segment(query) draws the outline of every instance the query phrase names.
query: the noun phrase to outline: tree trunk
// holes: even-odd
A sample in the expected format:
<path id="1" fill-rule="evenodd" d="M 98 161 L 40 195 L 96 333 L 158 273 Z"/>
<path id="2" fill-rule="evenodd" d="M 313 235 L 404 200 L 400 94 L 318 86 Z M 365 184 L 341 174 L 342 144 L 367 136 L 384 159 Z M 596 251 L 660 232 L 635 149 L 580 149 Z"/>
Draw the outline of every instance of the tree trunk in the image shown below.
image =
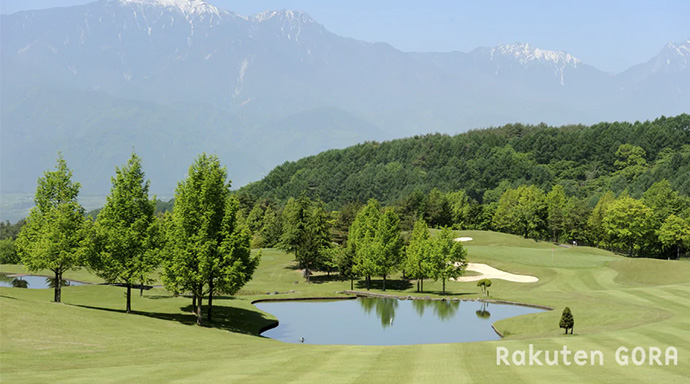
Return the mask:
<path id="1" fill-rule="evenodd" d="M 424 290 L 423 285 L 423 281 L 424 281 L 422 277 L 421 280 L 421 291 L 419 292 L 423 292 Z"/>
<path id="2" fill-rule="evenodd" d="M 351 285 L 351 290 L 355 289 L 353 288 L 354 280 L 353 278 L 352 278 L 350 279 Z"/>
<path id="3" fill-rule="evenodd" d="M 365 281 L 366 289 L 369 290 L 370 288 L 370 278 L 368 274 L 366 277 L 365 275 Z"/>
<path id="4" fill-rule="evenodd" d="M 383 291 L 387 290 L 386 289 L 386 276 L 384 273 L 383 278 Z"/>
<path id="5" fill-rule="evenodd" d="M 58 270 L 55 271 L 55 280 L 56 284 L 54 290 L 54 302 L 58 302 L 57 303 L 61 302 L 61 290 L 62 272 Z"/>
<path id="6" fill-rule="evenodd" d="M 417 292 L 420 292 L 420 282 L 418 278 L 417 281 Z"/>
<path id="7" fill-rule="evenodd" d="M 632 239 L 630 239 L 629 258 L 630 257 L 634 256 L 633 255 L 634 244 Z"/>
<path id="8" fill-rule="evenodd" d="M 213 282 L 211 278 L 209 281 L 209 290 L 208 303 L 207 316 L 207 320 L 209 324 L 212 323 L 212 308 L 213 288 Z"/>
<path id="9" fill-rule="evenodd" d="M 680 244 L 677 244 L 677 259 L 675 260 L 679 260 L 680 256 Z"/>
<path id="10" fill-rule="evenodd" d="M 131 282 L 127 282 L 126 304 L 126 313 L 131 313 L 131 290 L 132 286 Z"/>
<path id="11" fill-rule="evenodd" d="M 196 311 L 196 295 L 197 294 L 193 293 L 192 304 L 192 310 L 193 312 Z"/>
<path id="12" fill-rule="evenodd" d="M 446 279 L 444 277 L 442 280 L 442 294 L 446 295 L 445 294 Z"/>
<path id="13" fill-rule="evenodd" d="M 140 288 L 140 297 L 143 297 L 144 284 L 142 280 Z"/>
<path id="14" fill-rule="evenodd" d="M 196 299 L 197 300 L 196 305 L 196 312 L 197 318 L 196 322 L 198 326 L 203 324 L 202 319 L 202 296 L 199 292 L 199 294 L 195 293 Z"/>

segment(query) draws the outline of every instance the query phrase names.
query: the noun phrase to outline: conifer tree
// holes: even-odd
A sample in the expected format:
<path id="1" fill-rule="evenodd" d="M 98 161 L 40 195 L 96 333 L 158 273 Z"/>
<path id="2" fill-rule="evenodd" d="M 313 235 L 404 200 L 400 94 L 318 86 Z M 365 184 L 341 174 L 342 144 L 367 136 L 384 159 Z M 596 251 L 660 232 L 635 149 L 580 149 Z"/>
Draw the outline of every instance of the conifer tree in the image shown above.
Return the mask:
<path id="1" fill-rule="evenodd" d="M 573 316 L 569 307 L 565 307 L 565 308 L 562 314 L 559 325 L 560 328 L 565 329 L 565 334 L 567 334 L 569 329 L 571 330 L 570 334 L 572 334 L 574 325 L 574 320 Z"/>

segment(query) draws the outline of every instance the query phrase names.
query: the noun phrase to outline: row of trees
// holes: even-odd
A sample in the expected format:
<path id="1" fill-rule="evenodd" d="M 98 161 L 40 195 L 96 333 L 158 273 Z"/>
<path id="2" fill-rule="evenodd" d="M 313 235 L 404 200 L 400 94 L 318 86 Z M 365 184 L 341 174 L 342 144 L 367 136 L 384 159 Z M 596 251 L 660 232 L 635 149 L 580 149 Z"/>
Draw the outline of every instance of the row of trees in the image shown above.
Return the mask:
<path id="1" fill-rule="evenodd" d="M 131 292 L 133 287 L 151 282 L 151 275 L 159 266 L 164 268 L 163 281 L 169 290 L 178 294 L 191 292 L 198 325 L 202 323 L 202 299 L 208 295 L 207 320 L 212 321 L 212 295 L 219 293 L 234 294 L 250 279 L 259 262 L 260 254 L 251 257 L 251 232 L 236 219 L 240 201 L 230 193 L 230 182 L 227 178 L 227 172 L 216 156 L 200 155 L 190 168 L 187 178 L 179 183 L 175 193 L 175 206 L 171 213 L 155 216 L 155 199 L 149 199 L 149 181 L 145 180 L 140 158 L 133 153 L 127 164 L 121 168 L 116 168 L 116 175 L 112 179 L 112 188 L 105 205 L 94 221 L 85 216 L 84 209 L 77 201 L 80 184 L 72 181 L 72 172 L 60 155 L 55 170 L 46 172 L 43 177 L 39 178 L 34 207 L 16 239 L 16 247 L 22 263 L 30 270 L 50 269 L 55 275 L 56 281 L 62 281 L 63 272 L 85 265 L 108 282 L 127 287 L 126 312 L 131 312 Z M 61 284 L 56 284 L 54 301 L 61 302 Z"/>
<path id="2" fill-rule="evenodd" d="M 688 200 L 682 198 L 672 189 L 666 180 L 661 180 L 646 191 L 641 199 L 634 199 L 624 192 L 617 197 L 610 191 L 600 197 L 593 209 L 588 208 L 587 203 L 575 197 L 566 196 L 562 187 L 558 185 L 547 193 L 534 186 L 521 186 L 516 189 L 509 189 L 501 197 L 494 211 L 492 223 L 495 228 L 502 231 L 539 239 L 550 239 L 556 242 L 564 238 L 578 243 L 599 246 L 625 253 L 629 256 L 674 257 L 679 259 L 681 251 L 690 247 L 690 221 L 688 221 Z"/>
<path id="3" fill-rule="evenodd" d="M 372 199 L 356 213 L 349 226 L 346 240 L 341 244 L 332 241 L 333 225 L 339 223 L 323 209 L 323 202 L 315 202 L 303 195 L 297 199 L 290 199 L 283 212 L 283 232 L 278 245 L 287 252 L 294 254 L 300 268 L 305 270 L 305 277 L 309 279 L 311 268 L 328 271 L 337 269 L 342 277 L 350 279 L 353 290 L 355 279 L 364 278 L 365 287 L 370 290 L 372 277 L 378 276 L 382 277 L 382 289 L 386 290 L 387 279 L 395 272 L 402 271 L 404 276 L 418 280 L 418 291 L 423 291 L 423 280 L 430 278 L 443 281 L 443 294 L 447 279 L 459 277 L 467 267 L 466 252 L 461 243 L 454 240 L 452 231 L 448 228 L 443 228 L 438 236 L 432 238 L 426 223 L 422 220 L 418 221 L 407 245 L 402 236 L 399 217 L 391 207 L 383 209 L 378 201 Z"/>
<path id="4" fill-rule="evenodd" d="M 520 185 L 514 188 L 506 184 L 486 195 L 483 204 L 475 200 L 462 190 L 443 193 L 436 188 L 427 194 L 415 193 L 386 207 L 399 218 L 396 225 L 404 232 L 411 232 L 416 222 L 421 219 L 431 228 L 449 227 L 456 229 L 494 230 L 536 239 L 557 242 L 576 242 L 581 245 L 599 246 L 633 256 L 664 258 L 678 258 L 690 248 L 690 198 L 675 191 L 667 180 L 663 179 L 649 187 L 640 198 L 634 198 L 625 190 L 618 195 L 610 191 L 588 198 L 569 193 L 567 188 L 558 184 L 546 192 L 535 185 Z M 246 222 L 249 229 L 253 228 L 253 247 L 272 247 L 283 243 L 283 231 L 293 227 L 295 207 L 313 201 L 304 195 L 297 199 L 290 199 L 283 210 L 277 202 L 269 199 L 254 200 L 250 195 L 239 193 L 240 204 L 239 220 Z M 332 241 L 346 247 L 349 238 L 359 235 L 351 232 L 351 227 L 363 206 L 355 202 L 346 204 L 338 211 L 326 211 L 322 202 L 316 199 L 320 220 L 327 222 L 331 240 L 324 240 L 326 233 L 321 233 L 322 242 Z M 336 269 L 333 252 L 319 256 L 312 265 L 321 270 L 330 271 Z M 367 223 L 367 229 L 375 226 L 374 221 Z"/>

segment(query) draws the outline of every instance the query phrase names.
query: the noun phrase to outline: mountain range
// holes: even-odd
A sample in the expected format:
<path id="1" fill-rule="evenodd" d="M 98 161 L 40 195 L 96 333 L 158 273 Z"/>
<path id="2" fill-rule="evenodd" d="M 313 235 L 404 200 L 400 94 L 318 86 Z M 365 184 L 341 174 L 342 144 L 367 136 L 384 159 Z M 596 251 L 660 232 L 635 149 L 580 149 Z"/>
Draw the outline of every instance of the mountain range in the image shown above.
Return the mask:
<path id="1" fill-rule="evenodd" d="M 291 10 L 266 11 L 249 17 L 218 8 L 201 0 L 102 0 L 84 5 L 14 13 L 0 16 L 0 123 L 0 192 L 32 192 L 41 173 L 53 166 L 57 152 L 61 150 L 87 195 L 106 195 L 115 166 L 123 165 L 133 149 L 141 156 L 154 193 L 170 195 L 197 153 L 216 153 L 227 166 L 235 188 L 259 179 L 278 164 L 332 148 L 341 148 L 367 140 L 384 140 L 431 132 L 452 133 L 513 122 L 550 124 L 589 123 L 610 120 L 647 120 L 662 115 L 674 115 L 690 111 L 690 40 L 663 46 L 658 55 L 619 74 L 606 73 L 565 52 L 544 50 L 525 43 L 478 48 L 470 52 L 425 53 L 400 51 L 387 44 L 363 42 L 333 34 L 305 13 Z"/>

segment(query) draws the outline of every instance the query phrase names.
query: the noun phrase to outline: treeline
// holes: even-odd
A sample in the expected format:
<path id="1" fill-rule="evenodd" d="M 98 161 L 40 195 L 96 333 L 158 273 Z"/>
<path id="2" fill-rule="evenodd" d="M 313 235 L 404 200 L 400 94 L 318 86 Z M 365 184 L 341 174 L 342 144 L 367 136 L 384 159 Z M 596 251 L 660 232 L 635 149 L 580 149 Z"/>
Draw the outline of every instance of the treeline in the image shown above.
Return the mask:
<path id="1" fill-rule="evenodd" d="M 400 226 L 400 218 L 393 208 L 382 208 L 378 201 L 372 199 L 364 206 L 357 210 L 355 215 L 347 223 L 341 222 L 342 228 L 347 227 L 347 243 L 338 244 L 332 240 L 331 232 L 334 222 L 323 208 L 323 202 L 314 201 L 303 195 L 298 198 L 289 200 L 283 213 L 283 231 L 275 245 L 294 255 L 308 282 L 313 269 L 329 272 L 337 270 L 341 278 L 350 280 L 352 290 L 356 279 L 364 278 L 364 285 L 367 290 L 371 288 L 373 277 L 381 277 L 381 287 L 385 292 L 389 276 L 401 270 L 403 274 L 403 280 L 417 279 L 417 292 L 424 291 L 423 284 L 424 279 L 442 280 L 442 293 L 445 294 L 446 280 L 461 276 L 467 266 L 466 251 L 460 242 L 455 240 L 450 228 L 444 227 L 438 236 L 432 238 L 424 220 L 418 220 L 411 235 L 404 240 Z"/>
<path id="2" fill-rule="evenodd" d="M 452 136 L 430 135 L 381 143 L 367 143 L 341 150 L 334 150 L 277 167 L 263 180 L 240 189 L 237 194 L 241 204 L 240 215 L 253 232 L 253 247 L 273 247 L 280 243 L 281 205 L 301 195 L 320 202 L 331 212 L 331 239 L 346 247 L 348 228 L 362 204 L 373 197 L 392 209 L 399 215 L 401 230 L 410 231 L 417 220 L 422 218 L 428 226 L 502 231 L 536 239 L 599 246 L 633 256 L 677 258 L 690 247 L 690 237 L 686 234 L 690 208 L 690 115 L 684 115 L 639 123 L 603 123 L 592 126 L 574 126 L 560 127 L 511 125 Z"/>
<path id="3" fill-rule="evenodd" d="M 672 118 L 661 117 L 653 121 L 602 123 L 590 126 L 578 125 L 559 127 L 512 124 L 497 128 L 472 131 L 454 136 L 434 134 L 380 143 L 369 142 L 340 150 L 331 150 L 277 167 L 261 180 L 242 188 L 238 191 L 258 199 L 267 198 L 283 204 L 290 198 L 306 193 L 309 198 L 323 200 L 327 209 L 338 210 L 348 203 L 357 202 L 362 204 L 372 197 L 389 206 L 414 194 L 426 195 L 435 188 L 444 193 L 461 190 L 470 198 L 480 203 L 495 201 L 505 189 L 532 184 L 547 192 L 560 183 L 568 195 L 592 201 L 609 190 L 618 195 L 626 190 L 631 197 L 638 198 L 655 182 L 665 179 L 683 196 L 690 196 L 690 115 L 684 114 Z"/>
<path id="4" fill-rule="evenodd" d="M 636 200 L 626 190 L 617 195 L 611 191 L 588 198 L 567 195 L 565 187 L 559 184 L 546 191 L 534 185 L 521 185 L 516 188 L 508 188 L 480 203 L 461 190 L 444 193 L 434 188 L 428 194 L 414 193 L 384 208 L 395 214 L 401 231 L 410 232 L 419 221 L 432 228 L 444 228 L 501 231 L 539 240 L 601 247 L 635 257 L 678 258 L 690 249 L 690 198 L 680 195 L 665 179 L 655 183 Z M 252 246 L 257 248 L 266 247 L 283 247 L 285 233 L 294 227 L 295 205 L 302 201 L 311 201 L 306 195 L 289 199 L 284 209 L 275 201 L 268 199 L 252 200 L 249 195 L 243 194 L 240 200 L 239 219 L 253 231 Z M 364 206 L 357 203 L 348 203 L 339 210 L 327 212 L 322 201 L 316 200 L 312 209 L 319 209 L 319 220 L 328 222 L 329 240 L 340 246 L 342 253 L 351 246 L 353 224 Z M 318 269 L 324 271 L 336 270 L 334 260 L 322 258 L 314 262 Z M 343 273 L 342 264 L 337 268 Z"/>
<path id="5" fill-rule="evenodd" d="M 131 313 L 131 292 L 133 288 L 142 288 L 153 280 L 151 275 L 161 266 L 163 270 L 162 279 L 167 289 L 176 294 L 190 293 L 198 324 L 202 323 L 202 300 L 207 297 L 206 321 L 212 322 L 213 296 L 222 293 L 233 295 L 251 278 L 261 255 L 251 256 L 251 233 L 238 219 L 239 201 L 231 192 L 226 170 L 215 156 L 200 155 L 191 166 L 186 179 L 180 181 L 175 192 L 175 205 L 171 212 L 156 213 L 159 203 L 149 198 L 149 181 L 145 180 L 140 159 L 133 153 L 127 164 L 116 170 L 111 191 L 103 208 L 99 210 L 95 219 L 85 215 L 85 211 L 78 201 L 80 183 L 72 181 L 72 172 L 60 155 L 55 170 L 45 172 L 43 177 L 39 178 L 34 207 L 22 226 L 1 225 L 2 234 L 14 237 L 12 245 L 18 260 L 30 271 L 51 270 L 55 276 L 54 302 L 60 302 L 63 273 L 75 268 L 86 267 L 108 282 L 126 288 L 126 312 Z"/>

